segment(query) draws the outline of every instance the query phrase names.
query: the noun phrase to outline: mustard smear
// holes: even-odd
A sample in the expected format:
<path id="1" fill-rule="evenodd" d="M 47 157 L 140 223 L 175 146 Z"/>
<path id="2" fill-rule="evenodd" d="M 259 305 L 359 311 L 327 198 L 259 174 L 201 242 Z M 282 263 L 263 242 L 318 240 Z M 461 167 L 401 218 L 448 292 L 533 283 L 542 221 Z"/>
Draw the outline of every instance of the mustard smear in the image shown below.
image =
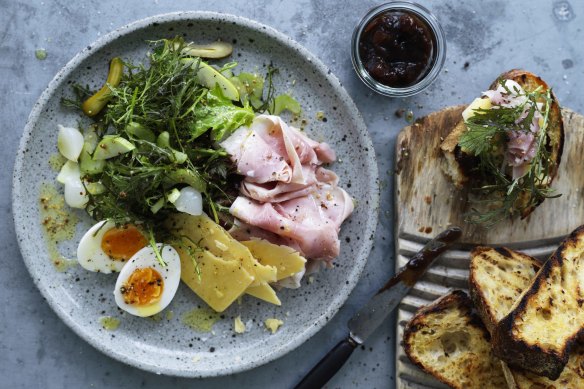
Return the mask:
<path id="1" fill-rule="evenodd" d="M 53 153 L 49 158 L 48 163 L 52 170 L 56 172 L 59 172 L 65 163 L 68 160 L 59 153 Z"/>
<path id="2" fill-rule="evenodd" d="M 73 238 L 75 234 L 75 229 L 78 222 L 77 216 L 65 208 L 65 203 L 64 198 L 53 185 L 44 183 L 41 187 L 39 201 L 40 219 L 43 230 L 48 252 L 51 260 L 58 271 L 63 272 L 76 265 L 78 261 L 65 258 L 60 253 L 58 247 L 59 243 Z"/>
<path id="3" fill-rule="evenodd" d="M 202 308 L 196 308 L 187 312 L 182 315 L 182 323 L 188 326 L 194 330 L 200 332 L 210 332 L 216 322 L 220 320 L 220 314 L 207 307 Z"/>

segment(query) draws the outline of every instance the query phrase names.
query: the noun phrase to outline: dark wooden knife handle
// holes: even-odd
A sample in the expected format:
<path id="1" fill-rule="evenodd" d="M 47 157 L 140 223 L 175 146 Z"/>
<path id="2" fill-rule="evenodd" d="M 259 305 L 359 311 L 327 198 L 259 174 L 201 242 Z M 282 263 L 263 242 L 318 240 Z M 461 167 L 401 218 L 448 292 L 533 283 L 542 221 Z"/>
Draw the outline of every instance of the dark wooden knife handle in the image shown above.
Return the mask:
<path id="1" fill-rule="evenodd" d="M 341 341 L 322 358 L 318 363 L 302 380 L 299 384 L 295 386 L 295 389 L 320 389 L 336 374 L 348 359 L 357 346 L 357 343 L 349 337 Z"/>

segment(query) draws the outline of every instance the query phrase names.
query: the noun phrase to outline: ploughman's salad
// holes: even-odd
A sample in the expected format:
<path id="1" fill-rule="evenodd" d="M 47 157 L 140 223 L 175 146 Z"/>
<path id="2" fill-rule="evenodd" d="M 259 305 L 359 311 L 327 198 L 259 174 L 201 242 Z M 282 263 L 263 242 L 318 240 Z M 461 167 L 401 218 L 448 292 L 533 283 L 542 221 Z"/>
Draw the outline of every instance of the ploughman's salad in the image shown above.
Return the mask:
<path id="1" fill-rule="evenodd" d="M 85 210 L 95 222 L 78 243 L 77 260 L 82 267 L 92 272 L 117 273 L 114 295 L 118 306 L 133 315 L 146 317 L 158 313 L 171 303 L 181 280 L 213 310 L 221 313 L 239 298 L 257 298 L 276 305 L 281 304 L 276 292 L 281 288 L 298 288 L 306 274 L 331 265 L 340 250 L 339 232 L 342 222 L 353 213 L 354 200 L 339 184 L 339 177 L 326 166 L 337 159 L 328 143 L 318 142 L 280 116 L 285 110 L 296 116 L 301 114 L 300 104 L 289 94 L 276 95 L 271 77 L 277 77 L 277 69 L 267 67 L 266 75 L 238 70 L 236 62 L 215 61 L 232 54 L 233 45 L 223 42 L 198 45 L 175 38 L 152 42 L 146 64 L 129 62 L 118 57 L 111 59 L 107 80 L 99 91 L 93 91 L 78 84 L 74 87 L 76 98 L 63 100 L 64 105 L 80 110 L 86 118 L 78 123 L 64 123 L 58 127 L 58 150 L 66 159 L 56 179 L 64 188 L 65 202 L 71 207 Z"/>

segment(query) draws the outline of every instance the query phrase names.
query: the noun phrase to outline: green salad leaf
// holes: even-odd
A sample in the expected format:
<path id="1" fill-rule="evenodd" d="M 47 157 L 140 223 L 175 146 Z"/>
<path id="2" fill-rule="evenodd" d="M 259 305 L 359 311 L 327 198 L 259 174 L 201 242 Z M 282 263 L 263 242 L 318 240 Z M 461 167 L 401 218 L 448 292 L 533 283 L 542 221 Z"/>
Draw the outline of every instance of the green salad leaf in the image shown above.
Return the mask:
<path id="1" fill-rule="evenodd" d="M 220 88 L 216 87 L 212 90 L 209 90 L 201 103 L 194 112 L 195 120 L 189 128 L 191 132 L 191 139 L 196 139 L 209 130 L 211 131 L 211 139 L 214 141 L 220 141 L 228 136 L 239 127 L 250 124 L 255 115 L 253 109 L 248 104 L 241 107 L 234 105 L 232 101 L 223 96 Z"/>
<path id="2" fill-rule="evenodd" d="M 85 145 L 82 157 L 83 179 L 88 191 L 89 200 L 86 210 L 94 220 L 111 220 L 117 223 L 134 223 L 143 225 L 149 231 L 163 232 L 162 224 L 169 214 L 176 211 L 174 204 L 178 192 L 187 185 L 201 192 L 204 211 L 217 221 L 228 225 L 232 220 L 228 209 L 238 193 L 239 176 L 227 152 L 220 147 L 219 142 L 229 136 L 238 128 L 251 123 L 256 114 L 286 110 L 300 112 L 300 105 L 288 94 L 276 97 L 272 77 L 278 70 L 269 65 L 265 77 L 255 73 L 237 72 L 237 63 L 210 64 L 184 53 L 185 42 L 182 37 L 151 42 L 146 64 L 139 62 L 123 62 L 124 71 L 118 86 L 110 86 L 111 95 L 107 105 L 96 115 L 91 117 L 94 123 L 86 133 Z M 73 89 L 76 99 L 62 99 L 63 106 L 79 110 L 83 100 L 95 93 L 89 88 L 74 84 Z M 232 100 L 226 97 L 224 90 L 239 91 L 239 99 Z M 217 74 L 221 75 L 221 82 L 214 80 Z M 95 151 L 97 143 L 102 142 L 102 147 Z M 114 145 L 112 139 L 119 140 Z"/>
<path id="3" fill-rule="evenodd" d="M 555 162 L 550 158 L 549 139 L 547 129 L 552 101 L 551 90 L 542 90 L 538 88 L 533 91 L 515 95 L 525 96 L 524 102 L 514 107 L 497 106 L 491 109 L 477 109 L 474 116 L 465 121 L 467 129 L 460 137 L 459 144 L 464 152 L 478 158 L 478 167 L 476 172 L 480 186 L 472 189 L 480 198 L 466 217 L 467 222 L 490 227 L 508 217 L 519 214 L 538 205 L 545 199 L 559 196 L 550 186 L 549 174 Z M 513 178 L 510 172 L 512 167 L 506 163 L 504 154 L 508 143 L 508 131 L 528 133 L 536 111 L 542 116 L 543 122 L 538 132 L 534 133 L 535 153 L 523 176 Z M 505 86 L 502 80 L 501 85 Z"/>

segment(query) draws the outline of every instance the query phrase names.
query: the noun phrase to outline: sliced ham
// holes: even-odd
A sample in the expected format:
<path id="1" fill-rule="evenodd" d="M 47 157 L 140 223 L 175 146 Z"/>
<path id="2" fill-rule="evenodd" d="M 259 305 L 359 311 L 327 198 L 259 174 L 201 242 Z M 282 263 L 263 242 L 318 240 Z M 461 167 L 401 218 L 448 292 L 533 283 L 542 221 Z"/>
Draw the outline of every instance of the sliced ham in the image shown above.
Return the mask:
<path id="1" fill-rule="evenodd" d="M 352 199 L 345 190 L 337 186 L 322 184 L 318 186 L 318 190 L 315 195 L 320 203 L 321 211 L 326 218 L 334 223 L 337 227 L 337 233 L 340 229 L 340 226 L 347 217 L 350 216 L 354 209 L 354 204 Z"/>
<path id="2" fill-rule="evenodd" d="M 333 162 L 337 157 L 328 144 L 314 141 L 297 129 L 288 125 L 277 116 L 261 115 L 256 117 L 250 127 L 242 127 L 221 144 L 237 165 L 238 172 L 244 176 L 240 189 L 240 195 L 231 206 L 230 212 L 241 221 L 240 225 L 232 230 L 232 235 L 239 240 L 255 237 L 263 238 L 277 244 L 286 244 L 297 249 L 307 258 L 316 259 L 331 260 L 339 254 L 340 243 L 338 237 L 341 224 L 353 212 L 353 200 L 342 188 L 338 187 L 338 176 L 333 172 L 324 168 L 321 164 Z"/>
<path id="3" fill-rule="evenodd" d="M 232 157 L 237 166 L 238 173 L 244 175 L 249 182 L 265 183 L 271 181 L 291 182 L 293 175 L 292 167 L 287 162 L 284 156 L 273 149 L 265 141 L 254 132 L 252 128 L 242 127 L 237 130 L 227 139 L 221 144 Z"/>
<path id="4" fill-rule="evenodd" d="M 260 184 L 243 180 L 241 184 L 241 193 L 246 196 L 260 202 L 280 202 L 303 196 L 310 194 L 317 182 L 326 183 L 333 185 L 337 185 L 338 179 L 335 173 L 322 167 L 315 168 L 308 166 L 303 166 L 304 173 L 306 180 L 306 184 L 286 183 L 278 181 Z"/>
<path id="5" fill-rule="evenodd" d="M 244 175 L 249 182 L 264 183 L 271 181 L 278 181 L 287 183 L 306 184 L 307 179 L 302 168 L 303 164 L 309 166 L 332 162 L 335 157 L 334 153 L 326 143 L 320 143 L 313 141 L 296 129 L 287 125 L 278 116 L 264 115 L 257 116 L 250 127 L 242 127 L 234 132 L 228 139 L 221 143 L 222 147 L 232 156 L 240 174 Z"/>
<path id="6" fill-rule="evenodd" d="M 483 96 L 487 96 L 491 101 L 492 105 L 507 107 L 514 107 L 524 103 L 527 99 L 524 89 L 516 82 L 512 80 L 504 80 L 504 86 L 499 84 L 496 90 L 489 90 L 482 93 Z"/>
<path id="7" fill-rule="evenodd" d="M 244 241 L 254 239 L 263 239 L 277 245 L 284 245 L 289 247 L 302 254 L 303 254 L 298 244 L 294 240 L 251 225 L 236 219 L 233 227 L 228 231 L 233 238 L 239 241 Z"/>
<path id="8" fill-rule="evenodd" d="M 534 134 L 530 132 L 514 131 L 508 131 L 507 134 L 509 139 L 507 147 L 507 159 L 510 166 L 519 166 L 533 159 L 536 151 Z"/>
<path id="9" fill-rule="evenodd" d="M 236 199 L 230 209 L 231 214 L 244 222 L 297 242 L 301 252 L 308 258 L 330 260 L 339 255 L 338 229 L 334 221 L 328 218 L 321 208 L 321 202 L 314 194 L 279 203 L 260 203 L 254 200 L 241 196 Z"/>
<path id="10" fill-rule="evenodd" d="M 289 127 L 291 132 L 295 134 L 295 139 L 300 142 L 303 142 L 309 145 L 314 151 L 321 162 L 328 163 L 332 162 L 336 160 L 336 155 L 334 151 L 327 143 L 320 143 L 313 140 L 309 138 L 304 134 L 297 129 L 293 127 Z"/>
<path id="11" fill-rule="evenodd" d="M 529 171 L 529 166 L 536 153 L 537 147 L 537 143 L 536 136 L 540 129 L 539 123 L 541 116 L 542 105 L 539 102 L 537 108 L 534 112 L 533 118 L 528 131 L 517 130 L 513 129 L 506 131 L 508 141 L 505 153 L 505 163 L 512 168 L 512 178 L 516 179 L 521 177 Z M 516 82 L 512 80 L 504 80 L 504 86 L 500 85 L 494 90 L 485 91 L 482 95 L 490 98 L 494 110 L 498 107 L 504 107 L 511 108 L 519 106 L 527 101 L 524 89 Z M 531 102 L 525 105 L 521 115 L 516 119 L 515 123 L 518 124 L 525 120 L 533 106 Z"/>

